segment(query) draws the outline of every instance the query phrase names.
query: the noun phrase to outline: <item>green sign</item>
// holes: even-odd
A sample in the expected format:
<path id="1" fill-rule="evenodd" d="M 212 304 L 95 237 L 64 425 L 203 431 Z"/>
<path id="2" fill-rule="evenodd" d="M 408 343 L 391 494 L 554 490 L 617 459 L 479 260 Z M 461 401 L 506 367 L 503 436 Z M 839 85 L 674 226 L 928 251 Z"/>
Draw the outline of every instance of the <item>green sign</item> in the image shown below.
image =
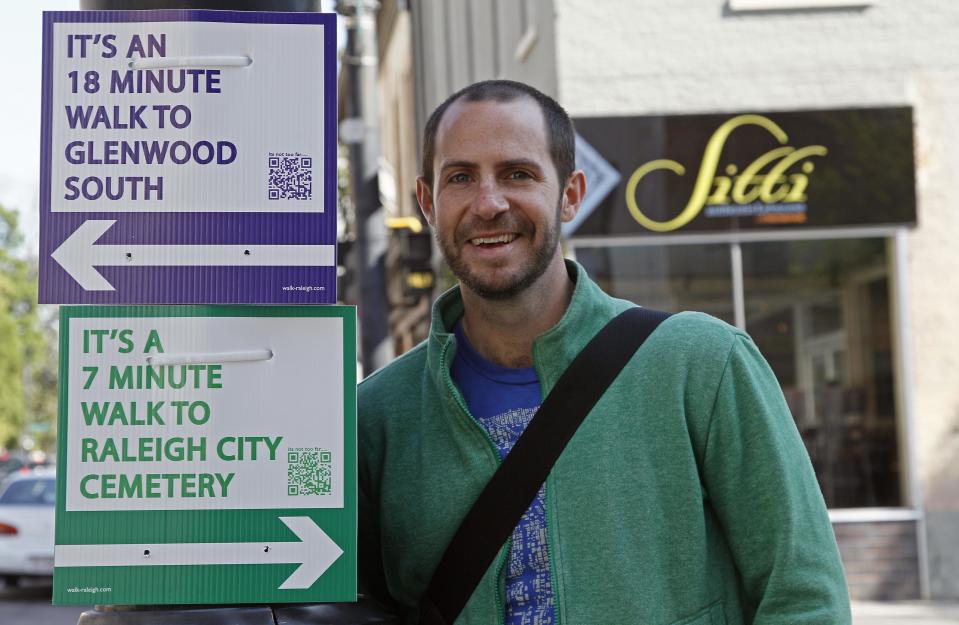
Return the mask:
<path id="1" fill-rule="evenodd" d="M 58 468 L 54 602 L 64 604 L 186 604 L 351 601 L 356 599 L 356 402 L 355 309 L 351 307 L 172 306 L 92 307 L 61 308 Z"/>

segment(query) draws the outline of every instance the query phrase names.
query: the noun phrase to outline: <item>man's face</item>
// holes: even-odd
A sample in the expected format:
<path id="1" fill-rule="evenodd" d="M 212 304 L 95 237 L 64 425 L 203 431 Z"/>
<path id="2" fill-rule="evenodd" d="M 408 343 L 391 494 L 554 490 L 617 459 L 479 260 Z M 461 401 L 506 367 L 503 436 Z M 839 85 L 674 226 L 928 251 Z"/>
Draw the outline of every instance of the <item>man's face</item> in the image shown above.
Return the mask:
<path id="1" fill-rule="evenodd" d="M 437 130 L 432 189 L 421 178 L 417 185 L 418 198 L 429 223 L 433 226 L 442 252 L 453 272 L 466 287 L 485 299 L 505 299 L 515 296 L 536 282 L 559 252 L 560 222 L 571 220 L 577 207 L 568 201 L 551 157 L 544 119 L 540 108 L 531 98 L 521 98 L 511 102 L 455 102 L 447 109 Z"/>

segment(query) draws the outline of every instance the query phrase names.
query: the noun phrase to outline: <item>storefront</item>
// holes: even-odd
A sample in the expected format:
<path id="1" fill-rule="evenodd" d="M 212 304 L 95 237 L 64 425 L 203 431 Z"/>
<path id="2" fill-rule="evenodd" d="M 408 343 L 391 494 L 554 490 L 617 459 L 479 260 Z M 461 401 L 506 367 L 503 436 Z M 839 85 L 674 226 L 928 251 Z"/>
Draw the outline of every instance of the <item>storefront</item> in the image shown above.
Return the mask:
<path id="1" fill-rule="evenodd" d="M 863 109 L 575 119 L 578 132 L 619 175 L 615 186 L 571 234 L 568 250 L 609 293 L 656 309 L 705 311 L 749 332 L 775 371 L 811 458 L 834 523 L 854 596 L 919 596 L 922 552 L 919 505 L 907 380 L 910 363 L 902 288 L 906 280 L 906 232 L 916 224 L 912 109 L 901 107 Z"/>

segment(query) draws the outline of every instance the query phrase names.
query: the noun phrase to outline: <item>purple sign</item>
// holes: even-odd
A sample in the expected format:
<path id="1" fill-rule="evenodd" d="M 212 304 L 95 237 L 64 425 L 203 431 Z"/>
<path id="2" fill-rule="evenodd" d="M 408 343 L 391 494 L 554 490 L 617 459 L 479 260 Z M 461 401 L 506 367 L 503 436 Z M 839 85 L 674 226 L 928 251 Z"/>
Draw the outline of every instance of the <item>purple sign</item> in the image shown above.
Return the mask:
<path id="1" fill-rule="evenodd" d="M 163 10 L 54 12 L 44 13 L 41 166 L 40 302 L 108 304 L 207 303 L 324 304 L 336 302 L 336 251 L 335 18 L 334 14 Z"/>

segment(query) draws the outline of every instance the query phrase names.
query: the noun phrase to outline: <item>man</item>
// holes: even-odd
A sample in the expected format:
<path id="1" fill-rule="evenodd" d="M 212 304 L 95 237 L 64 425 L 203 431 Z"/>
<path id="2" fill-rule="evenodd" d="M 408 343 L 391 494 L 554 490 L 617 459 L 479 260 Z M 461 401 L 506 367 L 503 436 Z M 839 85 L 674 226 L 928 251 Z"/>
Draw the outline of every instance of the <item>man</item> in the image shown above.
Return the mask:
<path id="1" fill-rule="evenodd" d="M 647 340 L 585 420 L 493 565 L 489 568 L 457 622 L 472 624 L 536 624 L 835 625 L 850 622 L 846 589 L 834 537 L 811 466 L 773 375 L 746 334 L 707 315 L 685 312 L 668 318 Z M 634 304 L 606 296 L 577 264 L 565 262 L 558 244 L 560 224 L 573 218 L 586 192 L 585 174 L 574 170 L 574 133 L 568 116 L 553 100 L 525 85 L 502 80 L 475 84 L 450 97 L 433 114 L 425 128 L 423 174 L 417 181 L 417 199 L 459 284 L 434 303 L 430 339 L 365 380 L 359 388 L 360 585 L 363 591 L 404 611 L 416 622 L 415 608 L 458 524 L 567 365 L 608 320 Z"/>

